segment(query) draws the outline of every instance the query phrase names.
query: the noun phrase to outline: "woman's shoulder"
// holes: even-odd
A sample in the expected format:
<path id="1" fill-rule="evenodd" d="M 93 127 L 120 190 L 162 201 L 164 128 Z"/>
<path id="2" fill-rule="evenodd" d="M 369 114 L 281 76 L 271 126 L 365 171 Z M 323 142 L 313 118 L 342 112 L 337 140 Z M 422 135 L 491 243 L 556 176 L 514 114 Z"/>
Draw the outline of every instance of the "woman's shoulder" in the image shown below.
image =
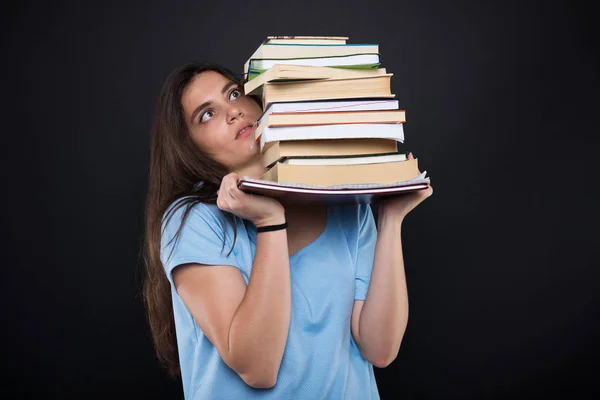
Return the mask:
<path id="1" fill-rule="evenodd" d="M 220 210 L 215 204 L 211 204 L 194 201 L 194 198 L 190 197 L 182 197 L 172 202 L 163 215 L 163 225 L 168 225 L 173 223 L 178 224 L 189 221 L 193 224 L 199 224 L 217 225 L 222 226 L 226 219 L 225 213 Z"/>

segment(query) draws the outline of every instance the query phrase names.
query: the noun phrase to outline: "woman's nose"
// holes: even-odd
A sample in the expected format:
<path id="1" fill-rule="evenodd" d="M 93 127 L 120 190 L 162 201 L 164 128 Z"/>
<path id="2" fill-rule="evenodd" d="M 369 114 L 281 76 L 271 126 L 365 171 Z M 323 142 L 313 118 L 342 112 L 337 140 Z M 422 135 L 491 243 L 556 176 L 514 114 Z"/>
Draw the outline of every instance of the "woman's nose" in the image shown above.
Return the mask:
<path id="1" fill-rule="evenodd" d="M 243 114 L 242 109 L 239 107 L 235 105 L 231 105 L 228 110 L 228 116 L 230 121 L 236 118 L 238 118 L 242 116 Z"/>

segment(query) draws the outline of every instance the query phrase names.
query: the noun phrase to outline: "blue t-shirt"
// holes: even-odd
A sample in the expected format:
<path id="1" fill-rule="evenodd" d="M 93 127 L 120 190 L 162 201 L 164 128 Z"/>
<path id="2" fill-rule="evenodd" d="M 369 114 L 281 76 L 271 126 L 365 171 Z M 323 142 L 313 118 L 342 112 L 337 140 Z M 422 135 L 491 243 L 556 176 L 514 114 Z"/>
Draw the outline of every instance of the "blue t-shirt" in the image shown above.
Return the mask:
<path id="1" fill-rule="evenodd" d="M 363 358 L 351 334 L 351 316 L 354 300 L 365 300 L 370 279 L 377 233 L 372 212 L 368 205 L 332 206 L 328 208 L 326 226 L 320 237 L 290 256 L 291 284 L 291 316 L 289 332 L 276 384 L 272 389 L 256 389 L 249 386 L 222 361 L 216 349 L 201 330 L 175 289 L 172 277 L 172 270 L 179 265 L 189 263 L 233 266 L 239 269 L 247 285 L 251 273 L 256 245 L 256 230 L 252 223 L 236 218 L 237 236 L 232 252 L 233 228 L 216 205 L 196 204 L 191 210 L 178 239 L 171 240 L 180 225 L 185 206 L 179 208 L 163 226 L 161 258 L 171 285 L 178 348 L 184 394 L 186 399 L 308 399 L 349 399 L 366 400 L 379 398 L 372 364 Z"/>

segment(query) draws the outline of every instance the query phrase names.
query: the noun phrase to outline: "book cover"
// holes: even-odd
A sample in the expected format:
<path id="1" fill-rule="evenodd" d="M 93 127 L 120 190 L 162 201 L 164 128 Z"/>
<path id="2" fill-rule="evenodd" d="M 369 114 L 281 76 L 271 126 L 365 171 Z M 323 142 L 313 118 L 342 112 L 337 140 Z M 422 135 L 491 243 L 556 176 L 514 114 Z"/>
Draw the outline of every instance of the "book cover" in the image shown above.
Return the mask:
<path id="1" fill-rule="evenodd" d="M 246 177 L 242 178 L 238 184 L 239 189 L 247 193 L 263 195 L 275 198 L 285 204 L 323 204 L 332 205 L 355 204 L 369 204 L 376 203 L 389 196 L 427 189 L 430 184 L 430 178 L 426 177 L 426 170 L 414 179 L 388 184 L 339 185 L 338 186 L 324 187 L 309 185 L 286 183 L 279 183 Z"/>

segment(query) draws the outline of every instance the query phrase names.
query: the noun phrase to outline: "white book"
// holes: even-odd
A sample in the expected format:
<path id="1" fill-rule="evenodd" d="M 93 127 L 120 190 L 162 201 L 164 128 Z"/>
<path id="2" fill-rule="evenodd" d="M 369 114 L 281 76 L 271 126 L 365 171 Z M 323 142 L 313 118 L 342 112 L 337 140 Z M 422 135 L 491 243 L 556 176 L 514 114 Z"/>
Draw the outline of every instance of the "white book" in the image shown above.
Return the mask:
<path id="1" fill-rule="evenodd" d="M 256 129 L 256 139 L 260 139 L 260 149 L 262 151 L 272 143 L 279 141 L 302 140 L 337 139 L 348 139 L 371 138 L 388 139 L 403 142 L 404 138 L 403 124 L 399 123 L 395 124 L 381 123 L 379 124 L 347 124 L 304 126 L 276 127 L 268 127 L 261 125 Z"/>
<path id="2" fill-rule="evenodd" d="M 292 165 L 349 165 L 368 164 L 392 162 L 402 161 L 406 161 L 407 159 L 405 154 L 398 154 L 373 155 L 365 156 L 364 155 L 358 156 L 323 157 L 291 157 L 283 159 L 280 163 Z"/>
<path id="3" fill-rule="evenodd" d="M 399 108 L 399 100 L 360 100 L 358 101 L 326 101 L 316 102 L 312 101 L 302 102 L 276 103 L 271 104 L 264 113 L 261 119 L 272 113 L 308 112 L 329 112 L 364 111 L 395 110 Z"/>
<path id="4" fill-rule="evenodd" d="M 315 39 L 299 37 L 293 37 L 295 38 L 284 39 L 280 38 L 268 39 L 265 43 L 272 44 L 297 44 L 308 45 L 331 44 L 335 44 L 342 45 L 347 44 L 347 38 L 331 39 Z"/>
<path id="5" fill-rule="evenodd" d="M 244 72 L 247 72 L 252 59 L 284 59 L 314 57 L 322 58 L 329 57 L 337 57 L 358 54 L 379 54 L 379 44 L 316 44 L 312 45 L 302 44 L 276 44 L 267 42 L 262 44 L 258 47 L 244 64 Z"/>
<path id="6" fill-rule="evenodd" d="M 356 54 L 379 54 L 379 44 L 343 44 L 339 43 L 333 44 L 295 44 L 291 43 L 279 44 L 267 42 L 260 45 L 252 54 L 249 59 L 284 58 L 313 57 L 327 57 L 342 56 Z"/>

